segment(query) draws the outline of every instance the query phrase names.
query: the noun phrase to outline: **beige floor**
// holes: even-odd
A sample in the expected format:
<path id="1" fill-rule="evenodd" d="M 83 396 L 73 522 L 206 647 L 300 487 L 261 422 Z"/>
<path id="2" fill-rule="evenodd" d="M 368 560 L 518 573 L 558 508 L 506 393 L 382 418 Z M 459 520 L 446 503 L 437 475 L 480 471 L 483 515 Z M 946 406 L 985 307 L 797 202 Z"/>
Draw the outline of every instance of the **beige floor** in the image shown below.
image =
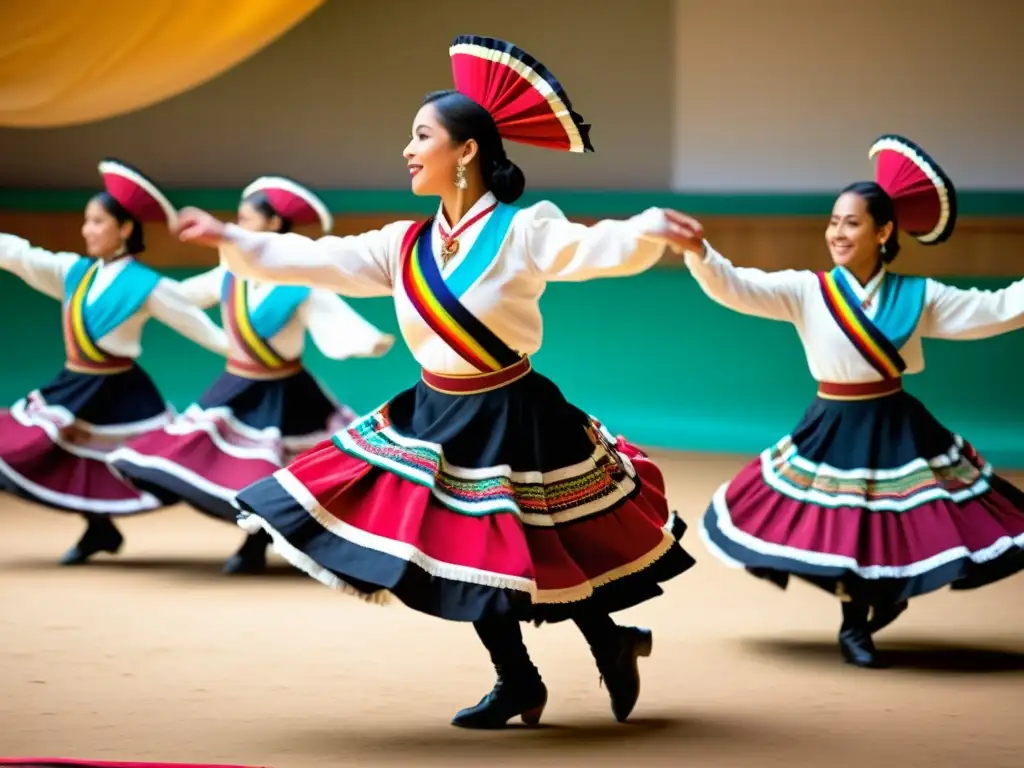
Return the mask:
<path id="1" fill-rule="evenodd" d="M 336 594 L 281 564 L 267 577 L 233 580 L 218 576 L 219 564 L 238 542 L 241 533 L 181 508 L 123 522 L 127 543 L 121 555 L 82 569 L 57 569 L 53 559 L 80 534 L 78 521 L 0 496 L 0 754 L 43 754 L 104 759 L 233 762 L 280 768 L 313 768 L 358 765 L 656 765 L 759 768 L 765 766 L 1018 768 L 1024 764 L 1024 575 L 972 593 L 940 593 L 923 598 L 879 640 L 899 653 L 902 669 L 864 672 L 840 664 L 834 644 L 839 608 L 820 592 L 798 586 L 785 593 L 713 561 L 691 529 L 685 541 L 700 562 L 689 574 L 668 585 L 668 595 L 623 615 L 623 619 L 655 628 L 655 654 L 642 664 L 644 691 L 631 725 L 615 725 L 583 641 L 570 625 L 527 630 L 527 640 L 551 690 L 544 728 L 488 734 L 459 731 L 446 724 L 453 711 L 478 699 L 492 683 L 486 658 L 470 627 L 434 620 L 397 607 L 378 608 Z M 740 459 L 675 455 L 662 457 L 672 499 L 687 520 L 694 524 L 715 486 L 739 467 Z"/>

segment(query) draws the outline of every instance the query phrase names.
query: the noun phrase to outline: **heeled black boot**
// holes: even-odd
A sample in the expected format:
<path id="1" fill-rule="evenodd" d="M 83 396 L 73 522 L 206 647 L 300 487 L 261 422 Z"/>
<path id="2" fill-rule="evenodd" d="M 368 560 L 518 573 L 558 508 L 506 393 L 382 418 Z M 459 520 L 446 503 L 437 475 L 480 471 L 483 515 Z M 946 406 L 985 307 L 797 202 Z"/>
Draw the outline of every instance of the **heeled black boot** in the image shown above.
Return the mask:
<path id="1" fill-rule="evenodd" d="M 255 533 L 248 535 L 239 550 L 230 558 L 226 562 L 221 571 L 225 574 L 257 574 L 265 572 L 267 559 L 267 549 L 271 542 L 270 536 L 265 531 L 261 530 Z"/>
<path id="2" fill-rule="evenodd" d="M 90 514 L 85 514 L 87 525 L 86 531 L 75 545 L 68 549 L 59 560 L 59 564 L 63 566 L 80 565 L 85 563 L 95 554 L 102 552 L 116 554 L 120 549 L 123 543 L 123 537 L 109 517 Z"/>
<path id="3" fill-rule="evenodd" d="M 640 682 L 638 658 L 650 656 L 653 644 L 653 634 L 648 628 L 617 626 L 607 614 L 587 612 L 575 617 L 575 622 L 587 640 L 597 664 L 601 679 L 609 694 L 613 715 L 618 722 L 625 722 L 632 712 L 639 698 Z"/>
<path id="4" fill-rule="evenodd" d="M 851 601 L 842 603 L 843 615 L 844 619 L 839 632 L 839 642 L 841 653 L 846 662 L 862 668 L 877 668 L 883 666 L 875 648 L 868 625 L 868 614 L 870 607 L 867 603 Z"/>
<path id="5" fill-rule="evenodd" d="M 908 601 L 905 600 L 897 603 L 878 605 L 872 606 L 870 619 L 868 623 L 868 631 L 873 634 L 878 632 L 892 623 L 908 608 Z"/>
<path id="6" fill-rule="evenodd" d="M 499 729 L 507 726 L 508 721 L 518 716 L 527 725 L 534 726 L 538 724 L 547 702 L 547 690 L 523 643 L 521 629 L 517 621 L 506 618 L 489 618 L 474 623 L 474 627 L 489 652 L 497 674 L 497 680 L 491 691 L 483 697 L 477 705 L 462 710 L 450 721 L 454 726 L 472 729 Z"/>

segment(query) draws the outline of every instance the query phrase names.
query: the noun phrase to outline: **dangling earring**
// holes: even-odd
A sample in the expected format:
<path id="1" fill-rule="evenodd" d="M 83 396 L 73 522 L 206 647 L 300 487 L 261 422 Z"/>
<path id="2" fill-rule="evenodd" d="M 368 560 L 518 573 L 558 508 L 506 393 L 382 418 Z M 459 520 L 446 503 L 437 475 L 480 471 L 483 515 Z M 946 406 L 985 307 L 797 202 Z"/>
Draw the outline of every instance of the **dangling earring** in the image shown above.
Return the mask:
<path id="1" fill-rule="evenodd" d="M 114 255 L 115 258 L 122 256 L 127 252 L 127 245 L 125 240 L 121 240 L 121 245 Z"/>
<path id="2" fill-rule="evenodd" d="M 458 189 L 465 190 L 468 188 L 468 183 L 465 174 L 465 166 L 460 163 L 456 168 L 456 179 L 455 184 Z"/>

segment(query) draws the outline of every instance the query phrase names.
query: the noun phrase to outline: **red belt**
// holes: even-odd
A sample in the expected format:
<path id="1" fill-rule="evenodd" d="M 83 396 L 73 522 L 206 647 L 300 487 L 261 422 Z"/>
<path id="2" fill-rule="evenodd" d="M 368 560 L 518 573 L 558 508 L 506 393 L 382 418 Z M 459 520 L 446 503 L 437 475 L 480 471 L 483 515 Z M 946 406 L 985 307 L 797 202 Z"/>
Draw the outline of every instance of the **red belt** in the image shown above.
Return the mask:
<path id="1" fill-rule="evenodd" d="M 497 371 L 475 374 L 450 375 L 436 373 L 423 369 L 422 378 L 425 383 L 433 389 L 446 394 L 461 395 L 476 394 L 500 388 L 520 379 L 532 370 L 530 359 L 524 356 L 517 363 Z"/>
<path id="2" fill-rule="evenodd" d="M 102 376 L 116 374 L 126 372 L 132 369 L 134 365 L 134 360 L 127 358 L 113 358 L 105 362 L 100 363 L 91 361 L 84 363 L 78 361 L 68 360 L 65 363 L 65 368 L 69 371 L 82 374 Z"/>
<path id="3" fill-rule="evenodd" d="M 903 388 L 902 378 L 897 378 L 871 382 L 854 383 L 818 382 L 818 397 L 826 399 L 839 400 L 866 400 L 879 398 L 900 392 Z"/>
<path id="4" fill-rule="evenodd" d="M 243 378 L 258 380 L 273 380 L 286 378 L 299 373 L 302 369 L 301 361 L 289 361 L 276 368 L 268 368 L 264 366 L 243 361 L 228 359 L 226 367 L 227 372 Z"/>

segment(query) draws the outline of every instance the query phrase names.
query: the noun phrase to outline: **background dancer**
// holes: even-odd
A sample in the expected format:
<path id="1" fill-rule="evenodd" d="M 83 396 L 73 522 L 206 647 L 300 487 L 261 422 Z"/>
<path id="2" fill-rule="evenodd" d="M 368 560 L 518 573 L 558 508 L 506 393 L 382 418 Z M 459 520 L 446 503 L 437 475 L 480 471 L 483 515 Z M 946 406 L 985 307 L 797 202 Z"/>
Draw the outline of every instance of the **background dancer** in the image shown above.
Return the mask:
<path id="1" fill-rule="evenodd" d="M 0 235 L 0 267 L 14 273 L 35 289 L 61 301 L 67 363 L 55 379 L 0 413 L 0 473 L 9 491 L 52 508 L 80 513 L 87 519 L 86 533 L 60 560 L 66 565 L 83 563 L 96 552 L 118 552 L 124 540 L 112 517 L 154 510 L 162 504 L 154 495 L 131 488 L 111 472 L 105 461 L 110 452 L 125 441 L 161 429 L 174 415 L 153 382 L 135 360 L 141 353 L 141 331 L 152 316 L 211 351 L 224 355 L 228 350 L 226 334 L 185 298 L 178 285 L 140 263 L 136 257 L 144 251 L 143 223 L 160 221 L 175 228 L 176 211 L 153 181 L 126 163 L 109 158 L 98 165 L 106 189 L 88 202 L 82 232 L 88 258 L 72 253 L 52 253 L 11 235 Z"/>
<path id="2" fill-rule="evenodd" d="M 354 356 L 381 356 L 391 348 L 394 339 L 371 325 L 335 294 L 322 289 L 278 285 L 236 277 L 222 265 L 182 282 L 182 292 L 197 306 L 204 309 L 219 303 L 230 346 L 226 370 L 201 397 L 173 422 L 122 447 L 109 457 L 114 468 L 140 488 L 169 502 L 184 500 L 203 512 L 234 523 L 238 511 L 232 502 L 238 490 L 272 473 L 355 418 L 354 412 L 334 399 L 301 363 L 307 329 L 322 354 L 337 361 Z M 238 213 L 238 225 L 247 231 L 289 233 L 295 226 L 318 225 L 326 235 L 334 222 L 325 204 L 311 191 L 291 179 L 275 176 L 258 178 L 243 191 Z M 265 570 L 268 534 L 262 531 L 252 533 L 224 567 L 225 573 L 257 573 Z"/>

